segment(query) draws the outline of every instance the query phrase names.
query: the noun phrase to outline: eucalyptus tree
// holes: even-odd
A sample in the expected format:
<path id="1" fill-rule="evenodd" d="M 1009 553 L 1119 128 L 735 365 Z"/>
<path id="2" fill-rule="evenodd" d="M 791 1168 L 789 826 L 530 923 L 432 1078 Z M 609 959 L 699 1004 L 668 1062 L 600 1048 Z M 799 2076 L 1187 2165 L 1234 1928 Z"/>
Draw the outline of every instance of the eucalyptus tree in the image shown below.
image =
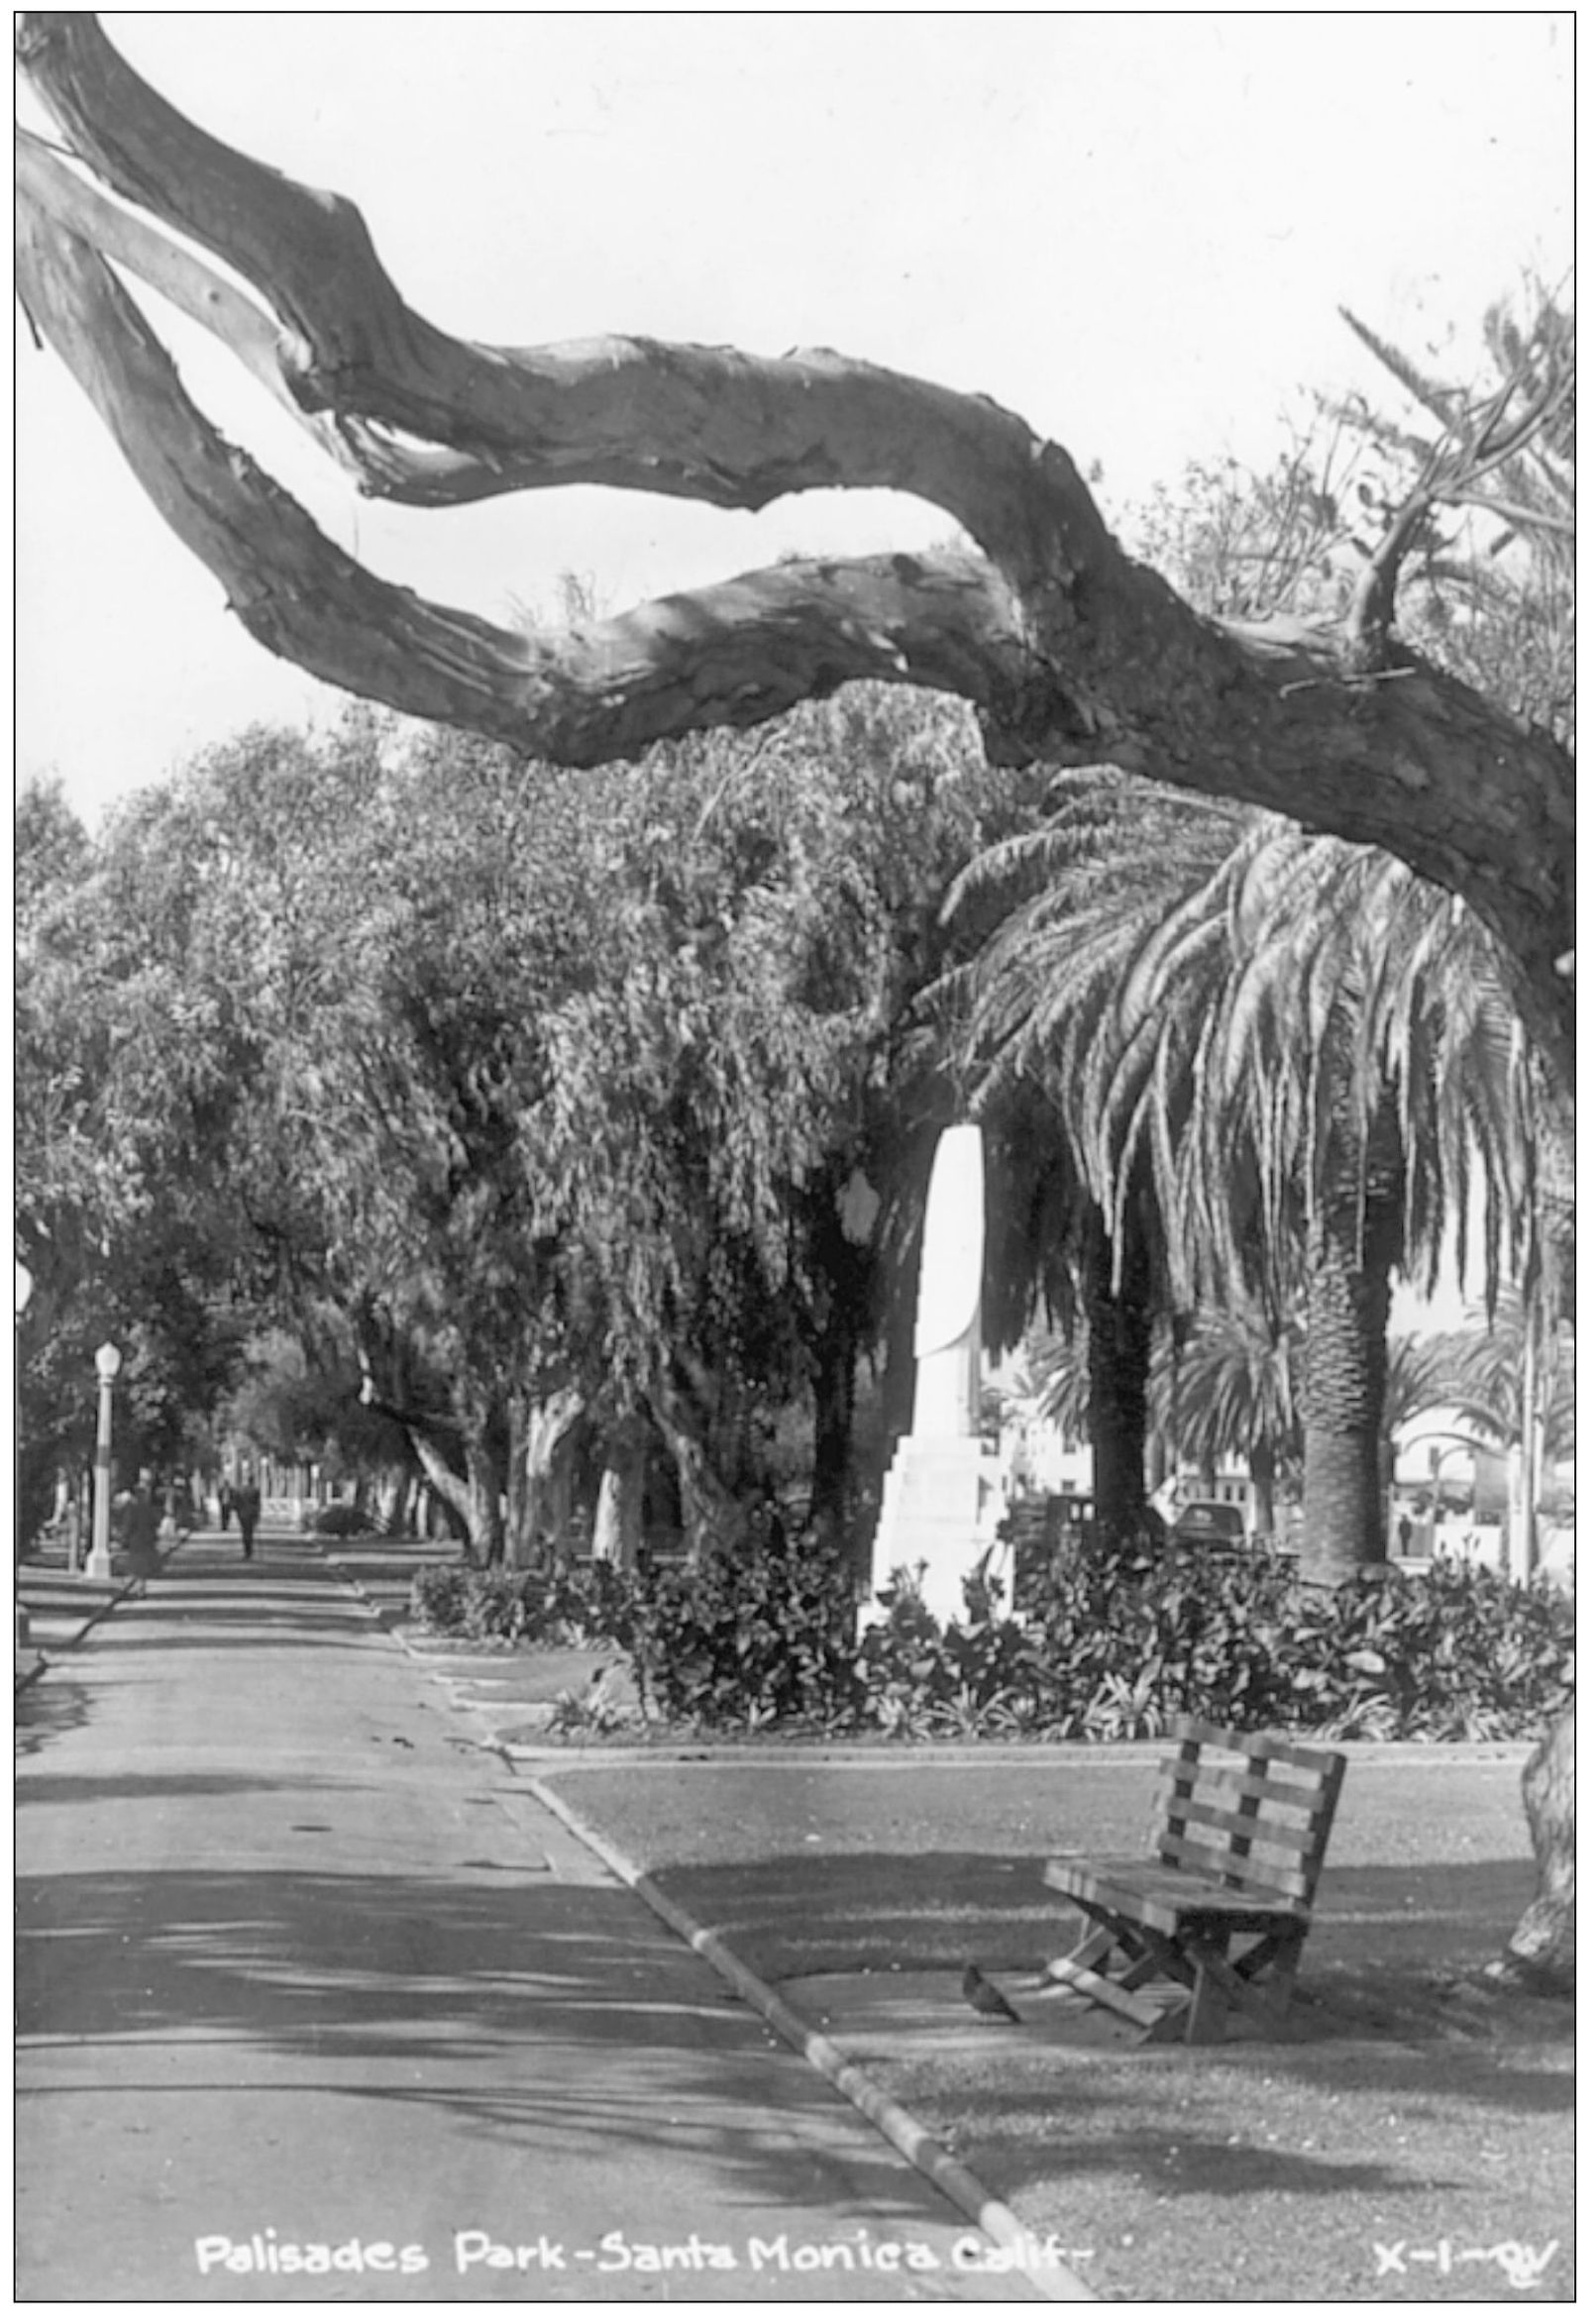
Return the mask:
<path id="1" fill-rule="evenodd" d="M 906 1005 L 948 944 L 937 909 L 949 873 L 1034 784 L 984 766 L 963 716 L 950 707 L 856 691 L 745 742 L 714 736 L 660 752 L 639 774 L 583 781 L 441 729 L 402 734 L 363 718 L 319 744 L 261 737 L 212 763 L 165 829 L 179 890 L 198 893 L 203 942 L 188 942 L 194 1000 L 254 1040 L 239 1076 L 231 1192 L 283 1262 L 282 1292 L 305 1328 L 335 1305 L 367 1363 L 369 1405 L 402 1423 L 433 1484 L 482 1555 L 523 1551 L 537 1517 L 525 1494 L 529 1455 L 578 1410 L 627 1467 L 650 1438 L 669 1449 L 693 1535 L 725 1535 L 766 1480 L 761 1442 L 772 1413 L 796 1392 L 812 1400 L 815 1516 L 835 1529 L 848 1497 L 853 1374 L 883 1329 L 882 1286 L 917 1191 L 911 1162 L 949 1098 L 928 1036 L 907 1027 Z M 226 861 L 205 859 L 206 833 L 226 832 Z"/>
<path id="2" fill-rule="evenodd" d="M 1420 521 L 1406 501 L 1391 512 L 1345 622 L 1224 623 L 1203 617 L 1117 547 L 1068 454 L 996 405 L 816 350 L 772 360 L 623 337 L 567 348 L 492 348 L 449 337 L 404 304 L 352 202 L 310 190 L 209 138 L 140 80 L 89 15 L 26 12 L 17 19 L 18 60 L 70 157 L 30 136 L 19 147 L 18 289 L 36 330 L 81 381 L 163 515 L 222 580 L 239 619 L 271 651 L 409 713 L 473 727 L 526 754 L 590 766 L 706 725 L 753 725 L 855 677 L 956 692 L 980 706 L 996 754 L 1065 764 L 1112 762 L 1388 847 L 1417 871 L 1461 892 L 1504 944 L 1527 1016 L 1565 1077 L 1571 1070 L 1572 998 L 1558 964 L 1572 945 L 1572 776 L 1565 752 L 1396 642 L 1392 596 Z M 143 279 L 211 332 L 364 490 L 433 508 L 573 481 L 627 486 L 745 508 L 799 489 L 889 485 L 921 496 L 958 522 L 969 544 L 923 555 L 795 563 L 533 640 L 392 586 L 359 565 L 199 413 L 125 279 Z M 1472 446 L 1493 456 L 1520 422 L 1515 408 Z M 1449 466 L 1420 479 L 1432 505 L 1460 472 Z M 1567 391 L 1561 371 L 1545 381 L 1545 408 Z"/>
<path id="3" fill-rule="evenodd" d="M 25 791 L 19 807 L 15 1107 L 16 1250 L 34 1285 L 19 1333 L 26 1503 L 36 1518 L 52 1473 L 84 1460 L 94 1424 L 93 1348 L 109 1338 L 122 1350 L 120 1445 L 130 1458 L 169 1460 L 181 1454 L 188 1413 L 205 1408 L 227 1375 L 240 1338 L 227 1294 L 238 1245 L 223 1229 L 211 1166 L 226 1107 L 208 1024 L 184 1004 L 169 866 L 146 860 L 149 814 L 132 810 L 92 840 L 53 792 Z"/>
<path id="4" fill-rule="evenodd" d="M 113 1163 L 102 1162 L 100 1083 L 109 1042 L 94 957 L 95 920 L 83 907 L 93 844 L 56 784 L 30 784 L 19 793 L 15 830 L 15 975 L 13 1021 L 13 1183 L 17 1263 L 27 1271 L 28 1300 L 17 1320 L 18 1548 L 26 1547 L 49 1512 L 55 1472 L 85 1463 L 92 1440 L 92 1351 L 119 1318 L 107 1257 L 110 1221 L 124 1211 L 129 1188 Z"/>
<path id="5" fill-rule="evenodd" d="M 849 1501 L 854 1381 L 861 1357 L 893 1335 L 931 1144 L 952 1101 L 933 1035 L 912 1020 L 911 1003 L 948 949 L 938 907 L 950 873 L 978 842 L 1027 808 L 1031 778 L 987 769 L 959 712 L 863 688 L 772 726 L 755 745 L 711 736 L 661 752 L 633 777 L 599 777 L 607 810 L 593 817 L 589 786 L 566 788 L 587 813 L 611 867 L 592 972 L 551 1011 L 552 1089 L 537 1137 L 540 1153 L 570 1152 L 570 1228 L 585 1296 L 603 1319 L 601 1398 L 611 1410 L 640 1412 L 671 1445 L 701 1531 L 723 1535 L 766 1479 L 760 1442 L 775 1408 L 797 1393 L 813 1409 L 812 1519 L 835 1534 Z"/>

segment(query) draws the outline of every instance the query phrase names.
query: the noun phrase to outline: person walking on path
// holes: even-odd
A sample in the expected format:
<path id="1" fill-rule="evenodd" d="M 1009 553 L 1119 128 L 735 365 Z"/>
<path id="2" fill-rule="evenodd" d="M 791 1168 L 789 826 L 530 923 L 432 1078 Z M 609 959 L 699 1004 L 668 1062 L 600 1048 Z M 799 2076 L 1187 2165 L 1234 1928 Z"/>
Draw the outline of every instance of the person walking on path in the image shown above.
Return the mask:
<path id="1" fill-rule="evenodd" d="M 238 1517 L 243 1548 L 243 1560 L 253 1559 L 256 1530 L 260 1518 L 262 1503 L 262 1497 L 259 1485 L 252 1475 L 247 1475 L 239 1484 L 233 1496 L 233 1507 Z"/>
<path id="2" fill-rule="evenodd" d="M 154 1487 L 154 1478 L 150 1469 L 141 1469 L 136 1488 L 122 1508 L 121 1538 L 130 1573 L 141 1579 L 151 1577 L 159 1567 L 159 1537 L 160 1514 Z"/>

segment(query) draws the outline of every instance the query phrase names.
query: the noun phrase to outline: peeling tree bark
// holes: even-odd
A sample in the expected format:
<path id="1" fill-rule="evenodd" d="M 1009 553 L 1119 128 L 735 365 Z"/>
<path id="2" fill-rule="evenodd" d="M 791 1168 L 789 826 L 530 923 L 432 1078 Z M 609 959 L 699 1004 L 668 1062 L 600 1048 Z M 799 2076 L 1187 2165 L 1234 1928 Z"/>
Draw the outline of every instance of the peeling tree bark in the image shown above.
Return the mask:
<path id="1" fill-rule="evenodd" d="M 1497 1977 L 1551 1994 L 1572 1990 L 1576 1964 L 1575 1920 L 1575 1714 L 1571 1702 L 1541 1742 L 1525 1769 L 1523 1790 L 1536 1857 L 1537 1889 L 1496 1967 Z"/>
<path id="2" fill-rule="evenodd" d="M 1370 631 L 1366 604 L 1353 631 L 1226 626 L 1203 619 L 1117 549 L 1069 456 L 995 404 L 817 350 L 775 360 L 621 337 L 567 347 L 500 349 L 450 338 L 405 306 L 349 200 L 299 185 L 209 138 L 129 70 L 90 15 L 26 13 L 18 18 L 18 56 L 77 160 L 138 216 L 135 221 L 37 146 L 25 147 L 18 200 L 18 287 L 32 320 L 90 395 L 164 517 L 223 583 L 232 608 L 262 644 L 337 685 L 577 767 L 634 755 L 653 741 L 708 726 L 746 726 L 860 677 L 945 689 L 977 704 L 994 755 L 1115 765 L 1208 792 L 1229 794 L 1391 853 L 1469 900 L 1518 963 L 1525 1014 L 1565 1081 L 1573 1075 L 1572 986 L 1558 965 L 1572 947 L 1573 769 L 1558 746 Z M 618 485 L 748 510 L 808 488 L 891 486 L 943 508 L 973 543 L 967 550 L 782 566 L 558 633 L 518 634 L 381 582 L 338 549 L 279 488 L 196 411 L 107 257 L 175 296 L 303 418 L 364 491 L 429 507 L 576 482 Z M 190 244 L 226 263 L 254 296 L 212 273 Z"/>

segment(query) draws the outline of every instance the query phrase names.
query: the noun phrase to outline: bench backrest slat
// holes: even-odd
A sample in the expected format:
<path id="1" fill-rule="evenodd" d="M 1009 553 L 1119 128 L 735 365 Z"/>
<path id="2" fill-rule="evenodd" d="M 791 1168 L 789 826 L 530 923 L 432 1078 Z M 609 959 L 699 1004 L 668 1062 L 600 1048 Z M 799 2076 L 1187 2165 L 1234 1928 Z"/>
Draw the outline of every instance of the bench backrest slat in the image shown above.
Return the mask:
<path id="1" fill-rule="evenodd" d="M 1177 1749 L 1161 1769 L 1152 1852 L 1158 1861 L 1215 1878 L 1230 1886 L 1274 1893 L 1304 1905 L 1312 1904 L 1346 1764 L 1339 1752 L 1313 1749 L 1269 1736 L 1239 1735 L 1190 1719 L 1176 1727 Z"/>
<path id="2" fill-rule="evenodd" d="M 1218 1764 L 1212 1756 L 1189 1768 L 1181 1758 L 1162 1768 L 1172 1779 L 1176 1792 L 1199 1793 L 1205 1784 L 1213 1786 L 1223 1780 L 1226 1794 L 1235 1798 L 1307 1812 L 1317 1809 L 1320 1799 L 1320 1784 L 1299 1772 L 1289 1779 L 1279 1779 L 1238 1765 L 1232 1768 Z"/>
<path id="3" fill-rule="evenodd" d="M 1313 1851 L 1318 1832 L 1310 1825 L 1292 1826 L 1281 1816 L 1248 1815 L 1226 1800 L 1221 1788 L 1213 1800 L 1203 1795 L 1184 1798 L 1175 1809 L 1184 1827 L 1195 1825 L 1201 1830 L 1219 1830 L 1231 1839 L 1245 1838 L 1251 1850 L 1262 1844 L 1300 1855 Z M 1212 1837 L 1203 1839 L 1212 1845 Z"/>
<path id="4" fill-rule="evenodd" d="M 1244 1856 L 1195 1837 L 1164 1835 L 1156 1847 L 1159 1864 L 1202 1875 L 1238 1892 L 1248 1892 L 1305 1903 L 1312 1901 L 1314 1881 L 1299 1861 L 1282 1862 L 1256 1852 Z"/>
<path id="5" fill-rule="evenodd" d="M 1288 1740 L 1276 1735 L 1240 1735 L 1194 1718 L 1181 1718 L 1174 1725 L 1174 1738 L 1246 1755 L 1261 1752 L 1277 1764 L 1294 1766 L 1312 1775 L 1322 1774 L 1328 1761 L 1346 1762 L 1333 1751 Z"/>

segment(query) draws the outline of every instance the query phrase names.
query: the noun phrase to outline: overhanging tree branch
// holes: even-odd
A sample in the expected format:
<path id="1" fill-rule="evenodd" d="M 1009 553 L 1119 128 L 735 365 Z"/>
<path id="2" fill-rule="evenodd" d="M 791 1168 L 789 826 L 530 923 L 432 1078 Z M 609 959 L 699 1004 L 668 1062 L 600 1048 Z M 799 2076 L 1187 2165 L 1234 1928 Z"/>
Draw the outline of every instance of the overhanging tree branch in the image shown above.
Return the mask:
<path id="1" fill-rule="evenodd" d="M 259 641 L 332 683 L 564 763 L 590 765 L 700 726 L 751 724 L 857 677 L 950 689 L 980 707 L 994 753 L 1117 766 L 1271 807 L 1347 838 L 1383 846 L 1471 900 L 1520 964 L 1526 1012 L 1564 1070 L 1571 1069 L 1571 993 L 1556 964 L 1572 943 L 1572 774 L 1565 754 L 1462 686 L 1385 647 L 1383 594 L 1348 634 L 1298 627 L 1226 628 L 1204 619 L 1117 548 L 1069 456 L 993 403 L 821 352 L 775 359 L 634 339 L 509 350 L 453 339 L 412 312 L 383 270 L 357 209 L 241 157 L 188 122 L 129 69 L 89 15 L 26 14 L 18 18 L 19 56 L 78 160 L 165 230 L 143 240 L 36 172 L 19 194 L 19 289 L 38 328 L 75 371 L 166 519 L 225 584 L 233 607 Z M 561 633 L 517 634 L 379 580 L 324 537 L 301 508 L 196 412 L 105 256 L 187 288 L 190 307 L 299 411 L 366 491 L 430 506 L 574 482 L 614 484 L 747 509 L 807 488 L 885 486 L 918 495 L 958 521 L 979 551 L 790 564 Z M 225 262 L 270 312 L 172 258 L 173 232 Z M 1374 616 L 1383 622 L 1377 672 L 1367 650 Z"/>

